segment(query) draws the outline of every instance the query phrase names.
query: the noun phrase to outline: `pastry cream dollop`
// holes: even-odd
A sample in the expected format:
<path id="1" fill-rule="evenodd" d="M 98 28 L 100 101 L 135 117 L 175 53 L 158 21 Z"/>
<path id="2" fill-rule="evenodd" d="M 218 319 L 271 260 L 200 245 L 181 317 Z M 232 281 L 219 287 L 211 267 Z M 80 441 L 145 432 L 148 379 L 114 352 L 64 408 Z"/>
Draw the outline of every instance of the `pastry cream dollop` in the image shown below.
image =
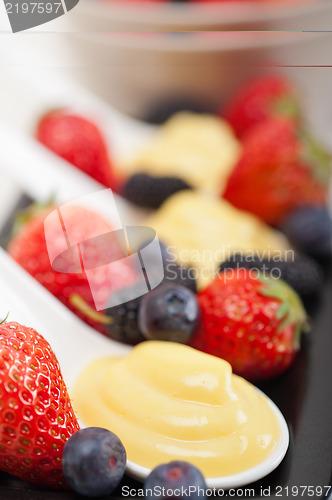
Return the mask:
<path id="1" fill-rule="evenodd" d="M 73 391 L 73 403 L 80 419 L 86 426 L 99 426 L 107 428 L 118 435 L 126 448 L 128 459 L 136 464 L 150 468 L 174 459 L 189 461 L 199 467 L 206 477 L 216 477 L 238 473 L 257 465 L 270 455 L 278 443 L 280 432 L 279 424 L 265 396 L 258 392 L 255 387 L 243 379 L 233 374 L 229 363 L 219 358 L 206 354 L 184 345 L 171 342 L 147 341 L 137 345 L 126 357 L 114 357 L 97 360 L 87 367 L 79 377 Z"/>
<path id="2" fill-rule="evenodd" d="M 226 201 L 206 193 L 185 190 L 177 193 L 172 196 L 153 214 L 145 221 L 146 225 L 155 229 L 160 240 L 167 244 L 176 261 L 186 267 L 190 268 L 193 275 L 197 280 L 198 288 L 205 288 L 216 276 L 220 264 L 236 253 L 259 255 L 263 258 L 282 257 L 290 249 L 286 239 L 255 216 L 247 212 L 239 210 Z"/>

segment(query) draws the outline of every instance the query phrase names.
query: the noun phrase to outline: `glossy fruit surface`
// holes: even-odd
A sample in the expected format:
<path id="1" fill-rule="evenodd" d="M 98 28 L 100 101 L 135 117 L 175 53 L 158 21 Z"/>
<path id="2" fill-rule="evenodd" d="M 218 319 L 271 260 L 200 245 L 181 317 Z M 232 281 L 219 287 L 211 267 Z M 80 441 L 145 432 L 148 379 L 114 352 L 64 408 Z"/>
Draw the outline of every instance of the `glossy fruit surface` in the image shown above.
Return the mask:
<path id="1" fill-rule="evenodd" d="M 166 493 L 161 498 L 177 498 L 181 499 L 188 498 L 195 500 L 200 498 L 205 500 L 206 483 L 204 477 L 198 468 L 188 462 L 180 461 L 173 461 L 166 464 L 161 464 L 151 471 L 144 484 L 145 496 L 146 500 L 154 500 L 158 497 L 157 492 L 159 491 L 164 491 L 177 492 L 173 496 Z"/>
<path id="2" fill-rule="evenodd" d="M 226 360 L 232 365 L 234 372 L 248 379 L 257 381 L 270 378 L 283 372 L 291 365 L 300 346 L 300 335 L 306 324 L 306 314 L 302 304 L 294 290 L 281 280 L 271 279 L 244 269 L 240 269 L 235 273 L 231 270 L 220 273 L 210 285 L 198 294 L 198 299 L 201 309 L 201 323 L 200 327 L 193 336 L 190 343 L 193 347 Z"/>
<path id="3" fill-rule="evenodd" d="M 96 124 L 84 117 L 65 110 L 55 110 L 46 114 L 39 122 L 36 134 L 37 139 L 45 146 L 64 159 L 95 179 L 102 184 L 113 189 L 117 188 L 105 140 Z"/>
<path id="4" fill-rule="evenodd" d="M 246 136 L 243 142 L 243 150 L 239 160 L 229 178 L 222 196 L 239 209 L 251 212 L 272 225 L 277 225 L 293 210 L 299 206 L 306 205 L 324 206 L 327 200 L 327 191 L 330 175 L 330 156 L 308 133 L 299 130 L 293 121 L 273 118 L 254 126 Z"/>
<path id="5" fill-rule="evenodd" d="M 59 363 L 48 342 L 33 329 L 14 322 L 0 324 L 0 469 L 24 480 L 52 488 L 66 488 L 61 466 L 63 447 L 68 439 L 79 427 L 60 369 Z"/>
<path id="6" fill-rule="evenodd" d="M 67 442 L 64 448 L 63 457 L 63 473 L 68 483 L 74 491 L 82 495 L 90 497 L 105 496 L 111 494 L 116 488 L 120 482 L 124 474 L 126 463 L 126 451 L 120 439 L 113 433 L 106 429 L 98 427 L 88 427 L 76 432 Z"/>
<path id="7" fill-rule="evenodd" d="M 84 308 L 79 307 L 79 298 L 96 312 L 92 290 L 97 292 L 98 300 L 106 304 L 110 295 L 116 290 L 132 283 L 136 280 L 135 274 L 130 266 L 124 261 L 118 258 L 123 257 L 123 253 L 117 241 L 112 239 L 111 244 L 106 243 L 105 248 L 100 245 L 100 240 L 90 237 L 92 229 L 97 234 L 111 234 L 113 230 L 112 226 L 99 214 L 82 206 L 69 205 L 61 207 L 62 218 L 66 221 L 66 229 L 71 241 L 86 242 L 86 258 L 85 263 L 89 271 L 89 276 L 81 270 L 74 272 L 69 272 L 73 265 L 72 253 L 68 252 L 62 257 L 62 268 L 64 272 L 60 272 L 54 269 L 51 264 L 46 242 L 44 224 L 45 219 L 54 207 L 36 213 L 32 218 L 22 225 L 8 246 L 8 252 L 18 263 L 47 289 L 76 314 L 91 325 L 104 333 L 106 332 L 103 324 L 96 320 L 93 314 L 85 314 Z M 63 240 L 63 234 L 56 218 L 52 218 L 48 228 L 48 236 L 55 245 Z M 117 262 L 110 268 L 103 265 L 97 265 L 104 258 L 103 251 L 107 254 L 108 263 L 113 257 Z"/>
<path id="8" fill-rule="evenodd" d="M 186 343 L 197 328 L 200 315 L 198 303 L 195 295 L 188 289 L 180 285 L 172 284 L 163 284 L 152 291 L 143 297 L 139 308 L 138 323 L 140 330 L 147 339 L 160 340 L 166 340 Z"/>

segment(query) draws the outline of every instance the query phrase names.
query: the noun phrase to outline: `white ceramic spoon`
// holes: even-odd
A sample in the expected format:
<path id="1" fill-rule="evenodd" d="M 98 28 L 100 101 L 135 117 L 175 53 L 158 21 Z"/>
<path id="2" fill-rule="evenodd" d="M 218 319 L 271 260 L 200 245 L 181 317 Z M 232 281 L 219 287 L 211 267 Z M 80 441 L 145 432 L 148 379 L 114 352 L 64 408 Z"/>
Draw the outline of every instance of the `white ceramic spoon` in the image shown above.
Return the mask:
<path id="1" fill-rule="evenodd" d="M 109 355 L 117 356 L 128 354 L 130 347 L 111 340 L 99 334 L 80 320 L 13 261 L 4 251 L 0 249 L 0 277 L 2 285 L 0 289 L 0 315 L 4 316 L 10 310 L 10 320 L 17 320 L 35 328 L 50 342 L 59 360 L 63 375 L 70 393 L 76 378 L 86 365 L 96 359 Z M 56 201 L 62 203 L 84 195 L 90 194 L 102 189 L 100 185 L 41 146 L 34 140 L 0 122 L 0 134 L 2 146 L 0 154 L 1 164 L 22 189 L 38 202 L 47 199 L 50 194 L 56 194 Z M 207 479 L 208 487 L 229 488 L 243 486 L 264 477 L 277 467 L 287 451 L 289 438 L 287 425 L 282 415 L 272 401 L 268 400 L 280 424 L 280 441 L 273 453 L 263 462 L 257 466 L 242 473 L 225 477 Z M 124 225 L 139 224 L 145 215 L 136 209 L 132 210 L 120 197 L 115 197 L 121 220 Z M 150 470 L 128 461 L 127 466 L 128 474 L 138 479 L 144 480 Z M 90 206 L 106 216 L 104 204 L 99 202 L 98 206 Z"/>
<path id="2" fill-rule="evenodd" d="M 70 392 L 77 377 L 87 364 L 99 358 L 110 355 L 115 356 L 125 355 L 130 351 L 131 347 L 111 340 L 103 336 L 85 324 L 70 311 L 13 261 L 5 251 L 0 248 L 0 277 L 2 285 L 0 289 L 0 315 L 5 316 L 9 310 L 9 320 L 16 320 L 34 328 L 48 340 L 58 358 L 64 379 Z M 280 439 L 278 445 L 269 457 L 258 465 L 243 472 L 234 475 L 212 478 L 207 478 L 207 485 L 211 488 L 235 488 L 249 484 L 267 475 L 275 469 L 283 459 L 288 447 L 289 439 L 288 427 L 280 411 L 268 397 L 267 401 L 277 418 L 280 426 Z M 127 473 L 133 477 L 143 481 L 151 471 L 128 460 L 127 465 Z"/>

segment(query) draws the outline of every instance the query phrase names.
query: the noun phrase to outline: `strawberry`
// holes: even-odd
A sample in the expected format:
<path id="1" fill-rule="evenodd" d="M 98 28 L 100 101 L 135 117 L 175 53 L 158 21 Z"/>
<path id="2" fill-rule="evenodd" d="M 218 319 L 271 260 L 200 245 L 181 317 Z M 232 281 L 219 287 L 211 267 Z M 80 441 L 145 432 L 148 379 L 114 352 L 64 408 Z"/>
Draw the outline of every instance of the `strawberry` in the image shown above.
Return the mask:
<path id="1" fill-rule="evenodd" d="M 43 116 L 38 125 L 36 133 L 37 139 L 46 147 L 104 185 L 113 189 L 117 188 L 105 141 L 98 127 L 91 121 L 83 117 L 65 110 L 56 110 L 50 112 Z"/>
<path id="2" fill-rule="evenodd" d="M 198 294 L 198 299 L 201 309 L 201 326 L 191 339 L 191 345 L 200 350 L 225 359 L 232 365 L 234 372 L 250 380 L 263 380 L 277 375 L 285 371 L 291 364 L 299 347 L 301 331 L 305 325 L 306 315 L 301 302 L 296 293 L 285 282 L 258 274 L 241 268 L 235 273 L 233 269 L 220 273 L 210 285 Z"/>
<path id="3" fill-rule="evenodd" d="M 122 251 L 116 241 L 107 242 L 107 256 L 114 255 L 114 260 L 118 260 L 111 270 L 106 266 L 96 264 L 102 259 L 100 243 L 89 236 L 93 227 L 96 234 L 103 234 L 112 232 L 112 226 L 97 213 L 81 206 L 63 205 L 60 210 L 66 221 L 66 229 L 72 239 L 79 242 L 90 240 L 88 252 L 89 261 L 85 261 L 89 270 L 89 282 L 85 272 L 60 272 L 52 268 L 46 243 L 44 228 L 44 220 L 51 210 L 50 208 L 32 213 L 30 220 L 22 225 L 8 246 L 8 252 L 18 263 L 63 303 L 85 321 L 103 333 L 107 333 L 103 323 L 105 318 L 95 310 L 94 300 L 91 290 L 91 283 L 95 291 L 98 287 L 99 301 L 106 304 L 110 294 L 119 289 L 134 282 L 136 278 L 132 269 L 127 263 L 118 259 L 123 257 Z M 58 220 L 55 216 L 48 227 L 48 236 L 53 242 L 62 241 L 59 232 Z M 62 260 L 62 270 L 70 269 L 72 263 L 72 256 L 69 252 Z"/>
<path id="4" fill-rule="evenodd" d="M 293 88 L 290 82 L 281 75 L 271 74 L 264 74 L 244 84 L 229 102 L 225 109 L 221 110 L 220 113 L 225 119 L 229 121 L 238 137 L 242 138 L 253 126 L 269 117 L 286 117 L 293 118 L 296 122 L 300 117 L 300 112 L 298 102 Z"/>
<path id="5" fill-rule="evenodd" d="M 326 203 L 327 195 L 327 189 L 330 173 L 330 157 L 324 150 L 306 131 L 298 130 L 294 122 L 290 120 L 271 118 L 257 125 L 250 130 L 244 139 L 242 153 L 227 182 L 223 197 L 236 207 L 253 213 L 272 225 L 278 225 L 283 218 L 292 210 L 298 206 L 306 204 L 322 206 Z"/>
<path id="6" fill-rule="evenodd" d="M 0 411 L 0 469 L 26 481 L 53 488 L 67 488 L 62 472 L 62 455 L 64 444 L 79 428 L 61 373 L 58 361 L 47 341 L 33 329 L 14 322 L 0 324 L 0 392 L 1 396 Z"/>

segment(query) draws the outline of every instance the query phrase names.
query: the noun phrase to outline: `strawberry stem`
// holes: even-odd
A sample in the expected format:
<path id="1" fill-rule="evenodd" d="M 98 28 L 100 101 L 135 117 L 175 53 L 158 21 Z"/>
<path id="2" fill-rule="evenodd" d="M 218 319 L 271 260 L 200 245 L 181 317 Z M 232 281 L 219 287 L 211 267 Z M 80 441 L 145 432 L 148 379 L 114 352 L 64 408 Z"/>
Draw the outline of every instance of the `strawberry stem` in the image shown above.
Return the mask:
<path id="1" fill-rule="evenodd" d="M 26 208 L 17 212 L 14 217 L 14 223 L 12 232 L 12 236 L 16 236 L 26 224 L 30 222 L 34 218 L 42 214 L 43 212 L 50 211 L 53 206 L 54 208 L 56 193 L 53 193 L 49 198 L 49 199 L 44 202 L 33 202 Z"/>
<path id="2" fill-rule="evenodd" d="M 84 315 L 90 319 L 98 323 L 105 324 L 113 324 L 113 318 L 104 314 L 99 313 L 92 308 L 79 294 L 73 294 L 69 296 L 69 301 L 71 305 Z"/>
<path id="3" fill-rule="evenodd" d="M 0 321 L 0 325 L 4 324 L 4 322 L 5 324 L 9 316 L 9 311 L 6 316 L 3 320 Z"/>

